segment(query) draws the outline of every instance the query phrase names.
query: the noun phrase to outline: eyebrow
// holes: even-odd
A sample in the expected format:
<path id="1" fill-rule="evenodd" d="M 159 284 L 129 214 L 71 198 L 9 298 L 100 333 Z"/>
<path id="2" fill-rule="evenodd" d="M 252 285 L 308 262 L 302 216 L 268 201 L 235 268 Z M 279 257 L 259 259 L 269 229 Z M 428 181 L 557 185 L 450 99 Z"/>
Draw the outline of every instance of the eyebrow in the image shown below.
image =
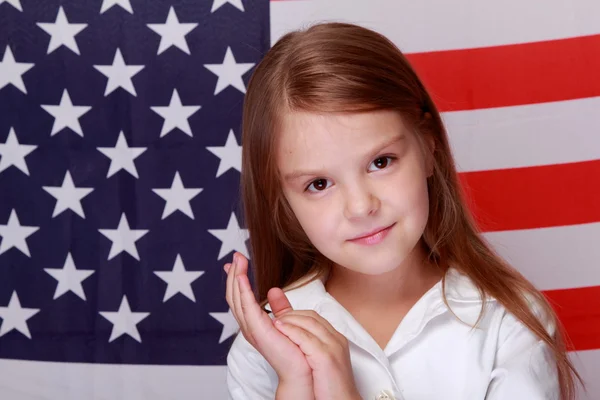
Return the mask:
<path id="1" fill-rule="evenodd" d="M 322 171 L 314 170 L 315 171 L 308 170 L 304 171 L 300 170 L 297 170 L 293 172 L 285 175 L 284 178 L 285 181 L 293 181 L 302 177 L 307 176 L 317 176 L 322 174 Z M 383 149 L 391 145 L 401 141 L 407 137 L 403 134 L 399 134 L 390 139 L 376 147 L 372 148 L 374 150 L 367 153 L 372 157 Z"/>

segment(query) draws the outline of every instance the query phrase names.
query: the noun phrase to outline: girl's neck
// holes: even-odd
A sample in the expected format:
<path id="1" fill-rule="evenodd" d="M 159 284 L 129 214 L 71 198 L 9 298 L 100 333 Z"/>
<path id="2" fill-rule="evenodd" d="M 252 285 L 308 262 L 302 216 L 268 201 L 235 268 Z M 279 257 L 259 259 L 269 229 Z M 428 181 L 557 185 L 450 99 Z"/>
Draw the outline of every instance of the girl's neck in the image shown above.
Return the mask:
<path id="1" fill-rule="evenodd" d="M 415 302 L 442 278 L 443 273 L 442 269 L 427 262 L 424 249 L 418 245 L 402 264 L 395 269 L 387 273 L 379 275 L 369 275 L 355 272 L 338 265 L 333 265 L 325 285 L 327 292 L 346 308 L 353 308 L 357 307 L 364 308 L 385 309 L 401 307 Z"/>

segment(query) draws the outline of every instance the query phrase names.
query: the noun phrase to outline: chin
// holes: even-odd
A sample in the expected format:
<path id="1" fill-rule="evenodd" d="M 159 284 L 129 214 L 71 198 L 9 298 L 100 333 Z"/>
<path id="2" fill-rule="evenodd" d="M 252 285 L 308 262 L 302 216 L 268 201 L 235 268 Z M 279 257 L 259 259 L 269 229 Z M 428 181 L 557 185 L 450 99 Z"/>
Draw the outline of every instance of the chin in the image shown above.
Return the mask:
<path id="1" fill-rule="evenodd" d="M 396 254 L 392 255 L 388 254 L 386 255 L 382 254 L 381 256 L 375 255 L 368 255 L 360 257 L 348 257 L 341 262 L 337 263 L 337 264 L 355 272 L 372 276 L 380 275 L 388 273 L 398 268 L 407 257 L 409 254 Z"/>
<path id="2" fill-rule="evenodd" d="M 369 275 L 378 275 L 390 272 L 398 268 L 410 258 L 414 255 L 414 251 L 419 242 L 417 238 L 413 244 L 403 243 L 394 244 L 390 243 L 386 246 L 379 249 L 376 249 L 380 251 L 362 251 L 350 257 L 347 257 L 348 264 L 353 266 L 353 270 Z"/>

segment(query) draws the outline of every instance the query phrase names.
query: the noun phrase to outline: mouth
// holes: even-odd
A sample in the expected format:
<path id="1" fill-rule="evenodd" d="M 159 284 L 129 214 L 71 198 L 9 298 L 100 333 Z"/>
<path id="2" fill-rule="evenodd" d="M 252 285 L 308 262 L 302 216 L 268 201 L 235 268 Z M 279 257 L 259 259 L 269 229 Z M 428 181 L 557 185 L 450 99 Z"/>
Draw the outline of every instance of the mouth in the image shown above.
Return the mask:
<path id="1" fill-rule="evenodd" d="M 395 223 L 386 227 L 377 228 L 371 231 L 360 235 L 354 238 L 349 240 L 349 241 L 354 243 L 370 245 L 379 243 L 386 237 L 388 233 L 395 224 Z"/>

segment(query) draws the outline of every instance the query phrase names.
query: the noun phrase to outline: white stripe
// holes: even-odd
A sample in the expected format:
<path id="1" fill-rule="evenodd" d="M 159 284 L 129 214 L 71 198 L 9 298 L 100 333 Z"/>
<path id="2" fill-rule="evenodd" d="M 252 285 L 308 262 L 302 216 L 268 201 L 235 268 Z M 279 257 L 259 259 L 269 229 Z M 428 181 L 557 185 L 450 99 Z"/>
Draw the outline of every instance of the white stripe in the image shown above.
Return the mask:
<path id="1" fill-rule="evenodd" d="M 491 232 L 485 233 L 484 236 L 496 251 L 522 273 L 540 290 L 547 290 L 593 286 L 600 286 L 600 247 L 597 242 L 600 237 L 600 223 L 591 223 L 579 225 L 511 231 Z"/>
<path id="2" fill-rule="evenodd" d="M 508 107 L 443 113 L 442 116 L 447 128 L 458 169 L 463 172 L 471 171 L 510 168 L 567 163 L 600 159 L 600 97 L 593 98 Z"/>
<path id="3" fill-rule="evenodd" d="M 171 400 L 226 399 L 226 368 L 222 366 L 214 367 L 126 365 L 118 365 L 40 362 L 2 359 L 0 363 L 0 393 L 3 399 L 18 400 L 113 400 L 117 399 L 138 400 Z M 600 382 L 597 378 L 597 371 L 600 371 L 600 350 L 569 353 L 571 358 L 588 387 L 588 396 L 579 395 L 578 400 L 595 400 L 600 398 Z"/>
<path id="4" fill-rule="evenodd" d="M 170 400 L 227 399 L 226 380 L 226 366 L 173 366 L 66 363 L 28 361 L 0 359 L 0 393 L 2 399 L 19 400 L 83 400 L 113 400 L 117 399 L 136 400 Z"/>
<path id="5" fill-rule="evenodd" d="M 600 350 L 593 350 L 591 351 L 584 351 L 571 353 L 570 355 L 575 367 L 581 376 L 585 384 L 586 384 L 588 393 L 584 393 L 581 389 L 578 394 L 577 400 L 596 400 L 600 399 L 600 379 L 598 379 L 600 368 Z"/>
<path id="6" fill-rule="evenodd" d="M 401 1 L 395 0 L 303 0 L 299 1 L 271 1 L 271 44 L 288 31 L 297 29 L 311 23 L 327 20 L 353 22 L 376 30 L 391 38 L 404 52 L 416 52 L 479 47 L 548 40 L 600 33 L 600 0 L 506 0 L 500 1 L 438 0 Z"/>

